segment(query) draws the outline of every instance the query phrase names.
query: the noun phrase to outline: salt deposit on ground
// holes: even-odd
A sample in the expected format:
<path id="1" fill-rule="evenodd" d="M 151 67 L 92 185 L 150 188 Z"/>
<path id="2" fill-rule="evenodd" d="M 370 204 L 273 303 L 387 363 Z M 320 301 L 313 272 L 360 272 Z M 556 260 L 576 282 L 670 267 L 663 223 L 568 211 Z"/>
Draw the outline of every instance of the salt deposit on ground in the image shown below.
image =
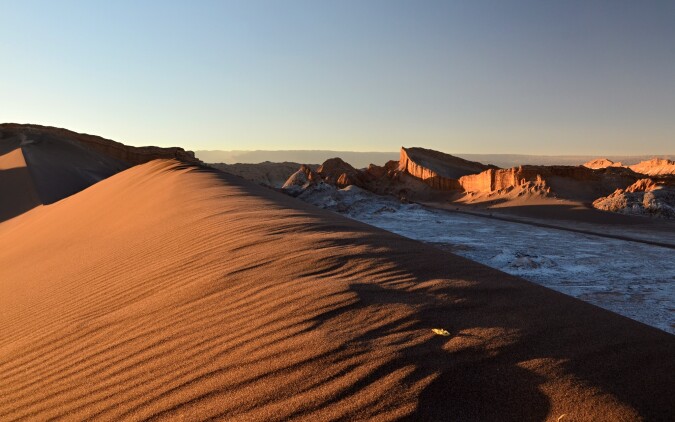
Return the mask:
<path id="1" fill-rule="evenodd" d="M 567 294 L 630 318 L 675 334 L 675 262 L 673 249 L 639 243 L 491 219 L 446 211 L 431 209 L 415 204 L 402 204 L 392 198 L 382 197 L 352 186 L 341 190 L 322 184 L 303 193 L 300 198 L 315 205 L 334 210 L 352 218 L 407 237 L 433 244 L 457 254 Z"/>

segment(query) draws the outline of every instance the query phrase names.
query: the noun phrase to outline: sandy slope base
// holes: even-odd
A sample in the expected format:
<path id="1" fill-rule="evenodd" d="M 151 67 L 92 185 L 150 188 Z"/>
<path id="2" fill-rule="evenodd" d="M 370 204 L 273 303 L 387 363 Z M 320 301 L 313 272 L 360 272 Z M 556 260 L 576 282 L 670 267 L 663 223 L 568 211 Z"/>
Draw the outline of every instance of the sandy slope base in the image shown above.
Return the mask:
<path id="1" fill-rule="evenodd" d="M 340 417 L 381 420 L 403 417 L 460 420 L 548 420 L 566 413 L 565 420 L 627 420 L 673 418 L 675 337 L 442 251 L 315 208 L 232 177 L 186 168 L 170 161 L 155 161 L 126 170 L 60 202 L 33 210 L 0 225 L 0 419 L 172 419 L 283 420 L 294 416 L 323 421 Z M 432 334 L 434 326 L 449 330 L 448 338 Z"/>

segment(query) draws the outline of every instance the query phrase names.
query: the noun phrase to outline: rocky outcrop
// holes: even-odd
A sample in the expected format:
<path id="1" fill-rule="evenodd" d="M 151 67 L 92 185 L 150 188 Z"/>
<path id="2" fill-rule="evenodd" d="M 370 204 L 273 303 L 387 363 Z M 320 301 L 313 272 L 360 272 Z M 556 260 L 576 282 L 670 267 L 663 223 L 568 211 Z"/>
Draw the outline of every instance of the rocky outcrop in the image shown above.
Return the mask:
<path id="1" fill-rule="evenodd" d="M 637 164 L 627 166 L 619 162 L 614 162 L 604 158 L 599 158 L 585 163 L 584 166 L 593 169 L 602 169 L 610 167 L 621 167 L 629 169 L 637 173 L 648 176 L 671 176 L 675 175 L 675 161 L 663 158 L 654 158 L 650 160 L 643 161 Z"/>
<path id="2" fill-rule="evenodd" d="M 641 179 L 636 182 L 622 191 L 628 193 L 645 192 L 650 192 L 662 188 L 663 186 L 652 179 L 646 178 L 648 179 Z"/>
<path id="3" fill-rule="evenodd" d="M 447 154 L 440 152 L 422 148 L 408 148 L 402 147 L 400 152 L 399 169 L 423 181 L 430 186 L 439 190 L 460 190 L 462 189 L 458 179 L 466 175 L 479 173 L 488 169 L 497 167 L 466 160 Z"/>
<path id="4" fill-rule="evenodd" d="M 326 183 L 342 188 L 352 185 L 363 187 L 365 180 L 364 174 L 346 162 L 339 158 L 332 158 L 327 160 L 318 168 L 317 172 Z"/>
<path id="5" fill-rule="evenodd" d="M 664 176 L 675 175 L 675 161 L 658 158 L 654 158 L 650 160 L 641 162 L 635 165 L 629 166 L 629 168 L 637 173 L 650 176 Z"/>
<path id="6" fill-rule="evenodd" d="M 144 163 L 156 159 L 173 159 L 192 164 L 203 164 L 194 155 L 193 151 L 187 151 L 178 147 L 166 147 L 146 146 L 140 147 L 128 146 L 112 140 L 93 135 L 83 134 L 60 128 L 28 124 L 0 123 L 0 138 L 22 137 L 25 142 L 39 143 L 46 138 L 53 141 L 64 140 L 75 141 L 93 150 L 112 158 L 120 160 L 133 165 Z"/>
<path id="7" fill-rule="evenodd" d="M 480 202 L 498 200 L 506 201 L 525 197 L 548 196 L 590 204 L 597 199 L 607 196 L 618 190 L 634 184 L 641 176 L 627 168 L 611 165 L 596 170 L 585 166 L 537 166 L 527 165 L 505 169 L 468 161 L 437 152 L 420 148 L 402 148 L 400 161 L 389 161 L 383 166 L 371 165 L 360 171 L 338 158 L 328 160 L 314 172 L 307 168 L 298 171 L 284 184 L 284 190 L 293 194 L 322 183 L 340 189 L 355 185 L 373 193 L 395 196 L 401 201 L 434 200 L 441 198 L 462 202 Z M 606 164 L 597 162 L 598 166 Z"/>
<path id="8" fill-rule="evenodd" d="M 311 186 L 318 183 L 322 182 L 321 176 L 317 173 L 308 165 L 301 165 L 299 169 L 291 175 L 283 185 L 282 189 L 286 192 L 294 196 L 298 195 Z"/>
<path id="9" fill-rule="evenodd" d="M 547 188 L 545 180 L 541 176 L 541 168 L 529 166 L 522 167 L 507 169 L 490 169 L 475 175 L 470 175 L 464 176 L 459 179 L 459 183 L 463 191 L 479 193 L 488 193 L 505 190 L 524 185 L 529 185 L 545 189 Z"/>
<path id="10" fill-rule="evenodd" d="M 652 216 L 667 218 L 675 218 L 675 186 L 662 182 L 658 182 L 652 179 L 648 178 L 639 180 L 625 189 L 618 189 L 610 195 L 598 199 L 593 202 L 593 206 L 597 209 L 625 214 Z"/>
<path id="11" fill-rule="evenodd" d="M 304 165 L 290 177 L 282 187 L 283 191 L 293 196 L 297 196 L 306 191 L 325 190 L 329 186 L 339 190 L 355 187 L 361 188 L 375 194 L 393 196 L 404 202 L 412 200 L 427 198 L 435 192 L 428 184 L 400 169 L 399 161 L 391 160 L 383 166 L 371 164 L 365 169 L 359 170 L 339 158 L 334 158 L 326 161 L 315 171 Z"/>
<path id="12" fill-rule="evenodd" d="M 475 175 L 462 176 L 459 180 L 462 190 L 468 193 L 479 194 L 487 194 L 509 192 L 517 188 L 523 189 L 530 193 L 548 195 L 575 200 L 590 201 L 610 193 L 619 188 L 624 187 L 636 181 L 639 177 L 628 169 L 612 167 L 595 170 L 582 166 L 521 166 L 508 169 L 490 169 Z"/>
<path id="13" fill-rule="evenodd" d="M 598 158 L 600 159 L 595 159 L 583 164 L 583 166 L 592 169 L 601 169 L 609 167 L 622 167 L 622 164 L 619 162 L 615 162 L 606 158 Z"/>

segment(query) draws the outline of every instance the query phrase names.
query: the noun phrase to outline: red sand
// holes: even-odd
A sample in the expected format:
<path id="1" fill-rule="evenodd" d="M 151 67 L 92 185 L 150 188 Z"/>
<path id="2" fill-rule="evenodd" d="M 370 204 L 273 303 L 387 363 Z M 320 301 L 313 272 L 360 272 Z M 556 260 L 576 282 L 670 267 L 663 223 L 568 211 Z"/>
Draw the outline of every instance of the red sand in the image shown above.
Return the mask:
<path id="1" fill-rule="evenodd" d="M 386 420 L 408 417 L 414 420 L 539 421 L 595 421 L 675 420 L 675 337 L 660 331 L 432 247 L 321 210 L 231 176 L 198 170 L 170 161 L 155 161 L 128 169 L 60 202 L 34 209 L 0 225 L 0 420 L 61 418 L 73 420 L 168 419 L 285 420 L 296 417 L 311 420 L 357 419 Z M 431 328 L 448 329 L 449 337 L 433 335 Z"/>

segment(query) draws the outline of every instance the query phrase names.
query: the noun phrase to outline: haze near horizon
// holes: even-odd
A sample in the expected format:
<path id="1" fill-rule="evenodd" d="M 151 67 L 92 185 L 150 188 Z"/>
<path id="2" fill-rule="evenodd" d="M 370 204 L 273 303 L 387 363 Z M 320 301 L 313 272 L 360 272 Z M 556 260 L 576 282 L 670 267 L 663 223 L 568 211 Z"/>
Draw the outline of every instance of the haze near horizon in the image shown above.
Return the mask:
<path id="1" fill-rule="evenodd" d="M 675 57 L 675 3 L 614 1 L 545 3 L 529 1 L 413 2 L 409 1 L 325 2 L 217 1 L 144 3 L 121 1 L 112 3 L 24 1 L 9 1 L 1 3 L 0 50 L 6 59 L 0 70 L 0 92 L 13 104 L 0 110 L 0 121 L 50 125 L 99 135 L 134 145 L 180 146 L 194 150 L 315 150 L 396 151 L 400 145 L 416 145 L 448 152 L 527 154 L 615 155 L 672 154 L 675 134 Z"/>

